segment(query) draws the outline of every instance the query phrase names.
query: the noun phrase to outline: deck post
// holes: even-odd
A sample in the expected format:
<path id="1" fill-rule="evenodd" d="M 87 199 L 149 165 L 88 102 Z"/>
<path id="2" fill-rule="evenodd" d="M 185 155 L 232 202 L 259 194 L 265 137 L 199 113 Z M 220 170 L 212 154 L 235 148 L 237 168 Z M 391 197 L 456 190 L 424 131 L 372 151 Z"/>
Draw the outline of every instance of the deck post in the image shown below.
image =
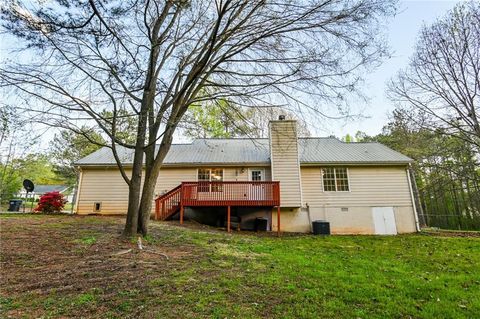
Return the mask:
<path id="1" fill-rule="evenodd" d="M 230 223 L 231 217 L 231 206 L 227 206 L 227 232 L 231 233 L 230 225 L 231 227 L 231 221 Z"/>
<path id="2" fill-rule="evenodd" d="M 280 236 L 280 206 L 277 206 L 277 235 Z"/>
<path id="3" fill-rule="evenodd" d="M 182 204 L 180 207 L 180 224 L 183 224 L 184 212 L 184 207 Z"/>
<path id="4" fill-rule="evenodd" d="M 165 201 L 162 201 L 162 208 L 161 213 L 162 219 L 164 218 L 165 214 Z"/>

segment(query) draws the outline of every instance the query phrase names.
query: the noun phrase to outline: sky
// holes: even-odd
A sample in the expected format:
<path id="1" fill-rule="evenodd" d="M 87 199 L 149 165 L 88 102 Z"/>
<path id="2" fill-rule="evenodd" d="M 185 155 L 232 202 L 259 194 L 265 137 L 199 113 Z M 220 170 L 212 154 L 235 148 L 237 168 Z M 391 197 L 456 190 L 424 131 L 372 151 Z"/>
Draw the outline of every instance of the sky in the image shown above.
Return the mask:
<path id="1" fill-rule="evenodd" d="M 347 121 L 327 120 L 319 125 L 314 124 L 310 129 L 312 136 L 325 136 L 334 135 L 341 138 L 347 134 L 353 135 L 358 131 L 362 131 L 370 135 L 375 135 L 381 132 L 382 128 L 388 121 L 388 117 L 395 108 L 386 96 L 386 83 L 400 70 L 408 65 L 409 58 L 413 55 L 417 37 L 423 24 L 430 24 L 443 16 L 461 0 L 425 0 L 421 1 L 411 0 L 404 0 L 399 2 L 399 9 L 397 15 L 390 19 L 385 32 L 392 52 L 392 57 L 384 62 L 375 72 L 365 76 L 365 82 L 363 94 L 370 99 L 366 105 L 362 102 L 360 107 L 365 118 Z M 50 129 L 41 136 L 43 136 L 40 148 L 47 148 L 49 140 L 53 138 L 55 131 Z M 178 134 L 173 141 L 177 143 L 188 142 L 186 138 Z M 0 55 L 6 54 L 4 46 L 0 51 Z M 360 108 L 353 107 L 354 112 Z"/>
<path id="2" fill-rule="evenodd" d="M 324 127 L 330 128 L 312 132 L 316 135 L 334 135 L 339 137 L 343 137 L 347 134 L 353 135 L 358 131 L 362 131 L 370 135 L 375 135 L 381 132 L 382 127 L 388 122 L 388 115 L 393 111 L 394 107 L 386 96 L 386 83 L 402 69 L 408 65 L 409 59 L 413 54 L 417 37 L 423 24 L 431 24 L 437 19 L 442 17 L 460 1 L 446 0 L 433 0 L 417 1 L 412 0 L 408 1 L 400 1 L 398 13 L 395 17 L 391 19 L 386 32 L 388 37 L 389 45 L 393 53 L 391 58 L 383 63 L 375 72 L 365 78 L 365 88 L 363 92 L 370 99 L 366 106 L 363 115 L 369 118 L 346 122 L 342 121 L 333 121 Z"/>

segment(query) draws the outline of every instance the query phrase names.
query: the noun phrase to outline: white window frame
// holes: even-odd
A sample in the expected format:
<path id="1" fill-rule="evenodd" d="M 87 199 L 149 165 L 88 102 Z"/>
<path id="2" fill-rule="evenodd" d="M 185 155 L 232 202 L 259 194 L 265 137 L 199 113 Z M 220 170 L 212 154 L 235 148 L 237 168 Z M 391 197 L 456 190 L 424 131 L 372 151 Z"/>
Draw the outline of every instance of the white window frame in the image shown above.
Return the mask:
<path id="1" fill-rule="evenodd" d="M 199 170 L 201 169 L 210 171 L 209 172 L 209 179 L 210 183 L 212 181 L 211 178 L 212 177 L 211 172 L 213 170 L 222 170 L 222 181 L 226 181 L 224 180 L 225 174 L 225 169 L 223 168 L 197 168 L 196 173 L 196 179 L 197 183 L 199 181 L 198 176 Z"/>
<path id="2" fill-rule="evenodd" d="M 248 181 L 253 181 L 252 178 L 252 171 L 261 171 L 262 177 L 261 181 L 265 181 L 266 180 L 265 173 L 265 169 L 263 168 L 249 168 L 248 171 Z"/>
<path id="3" fill-rule="evenodd" d="M 332 193 L 337 192 L 343 193 L 347 193 L 351 192 L 350 177 L 349 172 L 349 168 L 347 167 L 343 167 L 337 166 L 339 167 L 333 166 L 335 167 L 327 167 L 329 168 L 333 168 L 334 170 L 334 176 L 335 190 L 325 190 L 324 180 L 323 178 L 324 170 L 326 167 L 325 168 L 321 168 L 321 177 L 320 175 L 321 181 L 321 186 L 322 192 Z M 345 168 L 346 170 L 347 180 L 348 190 L 338 190 L 337 187 L 337 180 L 336 169 L 339 168 Z"/>
<path id="4" fill-rule="evenodd" d="M 209 171 L 209 182 L 212 182 L 212 170 L 221 170 L 222 172 L 222 180 L 219 182 L 221 182 L 225 181 L 224 176 L 225 178 L 225 169 L 223 168 L 197 168 L 196 173 L 196 181 L 199 182 L 198 175 L 199 177 L 199 171 L 200 169 Z M 208 192 L 212 192 L 213 191 L 211 185 L 209 185 L 209 189 Z M 201 182 L 205 182 L 207 181 L 203 181 Z"/>

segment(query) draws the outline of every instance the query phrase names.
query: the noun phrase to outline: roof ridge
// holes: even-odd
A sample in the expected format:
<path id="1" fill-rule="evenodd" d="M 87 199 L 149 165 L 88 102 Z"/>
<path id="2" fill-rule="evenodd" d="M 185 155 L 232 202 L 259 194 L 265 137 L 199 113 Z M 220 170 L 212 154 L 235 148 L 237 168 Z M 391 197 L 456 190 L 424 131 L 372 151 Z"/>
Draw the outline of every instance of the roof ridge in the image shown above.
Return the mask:
<path id="1" fill-rule="evenodd" d="M 322 136 L 320 137 L 298 137 L 298 139 L 330 139 L 340 141 L 342 141 L 336 137 L 328 136 Z"/>
<path id="2" fill-rule="evenodd" d="M 269 138 L 264 138 L 262 137 L 258 138 L 240 137 L 225 138 L 221 137 L 212 137 L 208 138 L 196 138 L 192 141 L 201 140 L 244 140 L 261 139 L 267 139 Z"/>
<path id="3" fill-rule="evenodd" d="M 359 141 L 348 142 L 342 141 L 343 143 L 348 144 L 378 144 L 383 145 L 382 143 L 374 141 L 369 142 Z"/>
<path id="4" fill-rule="evenodd" d="M 243 137 L 234 137 L 230 138 L 214 137 L 211 137 L 207 138 L 196 138 L 191 142 L 199 140 L 267 140 L 270 138 L 266 137 L 258 137 L 253 138 Z M 298 139 L 329 139 L 341 141 L 341 140 L 336 137 L 325 136 L 322 136 L 318 137 L 298 137 Z"/>

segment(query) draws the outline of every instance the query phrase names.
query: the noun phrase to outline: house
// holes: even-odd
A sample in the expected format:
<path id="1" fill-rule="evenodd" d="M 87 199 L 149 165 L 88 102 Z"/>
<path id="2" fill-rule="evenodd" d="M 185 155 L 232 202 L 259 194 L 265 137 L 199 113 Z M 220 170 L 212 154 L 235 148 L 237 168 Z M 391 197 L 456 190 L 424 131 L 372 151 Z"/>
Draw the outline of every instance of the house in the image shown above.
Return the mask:
<path id="1" fill-rule="evenodd" d="M 70 188 L 69 186 L 63 185 L 35 185 L 34 189 L 35 190 L 27 195 L 31 198 L 32 196 L 36 200 L 40 198 L 40 196 L 46 193 L 51 192 L 58 192 L 63 194 L 63 193 L 67 192 Z M 25 189 L 21 189 L 17 195 L 17 197 L 22 198 L 26 198 L 27 194 Z"/>
<path id="2" fill-rule="evenodd" d="M 329 222 L 333 234 L 387 234 L 417 232 L 418 224 L 408 170 L 411 159 L 378 143 L 345 143 L 333 137 L 321 138 L 297 138 L 296 121 L 289 120 L 270 121 L 269 138 L 249 139 L 242 138 L 226 139 L 197 139 L 189 144 L 173 144 L 165 159 L 155 189 L 157 199 L 151 213 L 158 219 L 179 218 L 192 218 L 209 224 L 230 226 L 234 220 L 241 229 L 252 229 L 256 218 L 261 217 L 268 219 L 268 227 L 272 230 L 277 230 L 280 223 L 282 231 L 301 232 L 310 232 L 312 220 L 324 220 Z M 77 214 L 126 214 L 128 189 L 117 168 L 109 148 L 103 148 L 76 162 L 81 171 L 76 209 Z M 134 152 L 120 147 L 119 156 L 126 166 L 132 162 Z"/>

